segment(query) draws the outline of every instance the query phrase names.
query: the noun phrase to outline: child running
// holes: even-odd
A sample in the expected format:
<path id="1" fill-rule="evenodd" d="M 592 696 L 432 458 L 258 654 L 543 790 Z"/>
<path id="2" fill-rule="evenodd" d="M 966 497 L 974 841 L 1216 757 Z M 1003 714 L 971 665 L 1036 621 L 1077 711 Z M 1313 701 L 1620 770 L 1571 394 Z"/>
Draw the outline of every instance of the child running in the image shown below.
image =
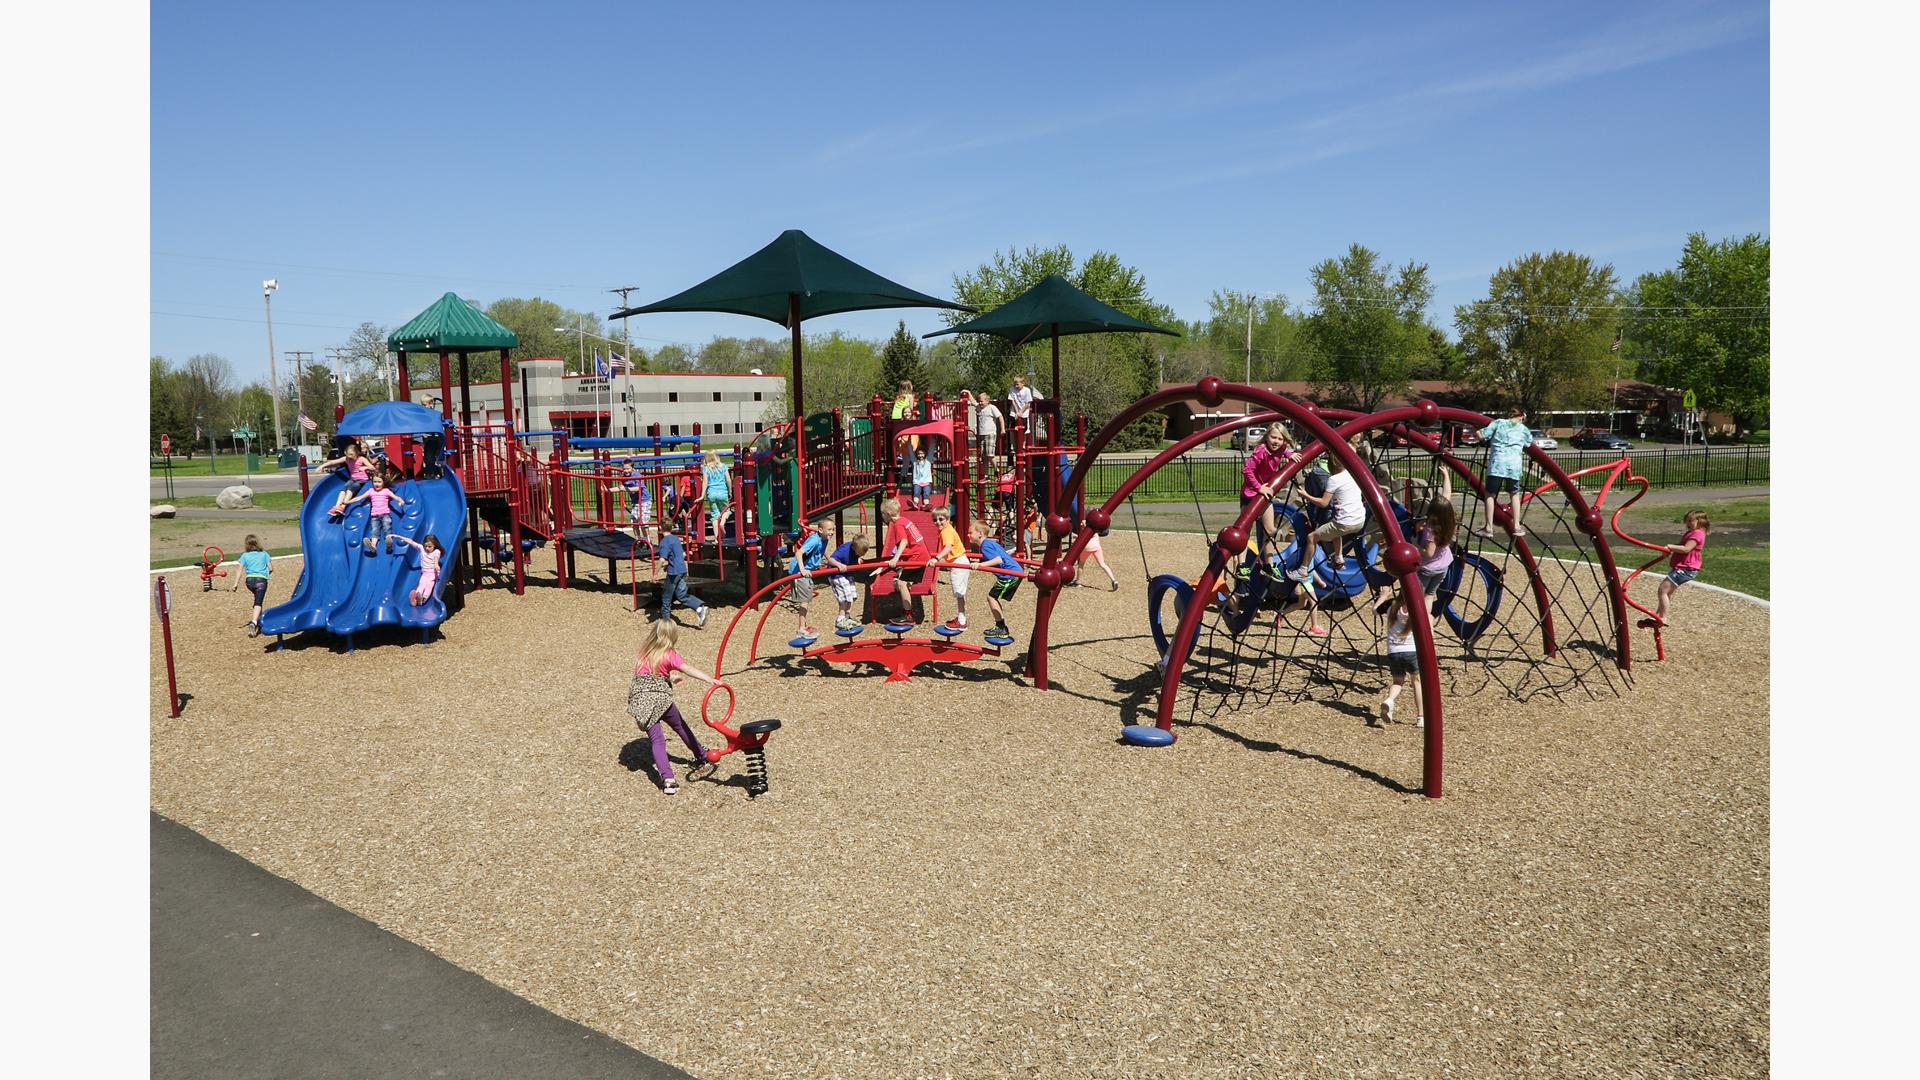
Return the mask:
<path id="1" fill-rule="evenodd" d="M 938 562 L 967 563 L 967 547 L 961 540 L 952 523 L 951 507 L 942 506 L 932 513 L 938 532 Z M 971 570 L 955 566 L 950 569 L 950 579 L 957 614 L 944 625 L 951 630 L 964 630 L 967 625 L 966 599 Z"/>
<path id="2" fill-rule="evenodd" d="M 396 537 L 400 542 L 421 552 L 421 565 L 419 577 L 414 589 L 409 592 L 409 603 L 417 608 L 432 599 L 439 580 L 442 555 L 442 547 L 435 534 L 429 533 L 419 543 L 406 536 Z"/>
<path id="3" fill-rule="evenodd" d="M 883 551 L 890 552 L 885 576 L 889 579 L 902 605 L 901 623 L 917 624 L 906 575 L 896 571 L 903 561 L 910 565 L 926 566 L 921 577 L 921 584 L 930 584 L 936 571 L 929 563 L 929 550 L 923 533 L 915 523 L 903 517 L 900 501 L 896 498 L 888 498 L 881 503 L 881 517 L 885 532 Z"/>
<path id="4" fill-rule="evenodd" d="M 915 451 L 912 476 L 914 505 L 919 509 L 929 509 L 931 504 L 932 482 L 932 464 L 924 447 Z"/>
<path id="5" fill-rule="evenodd" d="M 1090 560 L 1100 567 L 1110 580 L 1110 591 L 1118 591 L 1118 578 L 1104 558 L 1101 539 L 1097 532 L 1090 536 L 1087 544 L 1082 550 L 1081 560 L 1082 564 Z M 1077 574 L 1075 579 L 1068 584 L 1076 586 L 1083 585 Z"/>
<path id="6" fill-rule="evenodd" d="M 347 507 L 362 500 L 368 500 L 370 507 L 369 523 L 364 543 L 365 550 L 372 552 L 376 549 L 378 538 L 385 537 L 388 554 L 394 551 L 394 537 L 391 530 L 392 510 L 395 505 L 404 506 L 406 502 L 389 486 L 385 475 L 375 474 L 370 481 L 372 486 L 347 502 Z"/>
<path id="7" fill-rule="evenodd" d="M 696 613 L 696 628 L 704 627 L 708 618 L 708 608 L 704 601 L 690 593 L 687 584 L 688 569 L 683 542 L 677 534 L 677 523 L 669 518 L 661 524 L 661 535 L 656 554 L 664 562 L 659 621 L 671 621 L 672 605 L 679 603 L 694 608 Z"/>
<path id="8" fill-rule="evenodd" d="M 1404 591 L 1398 591 L 1392 601 L 1387 614 L 1388 629 L 1386 638 L 1387 662 L 1392 679 L 1379 705 L 1379 719 L 1368 718 L 1369 726 L 1381 726 L 1394 720 L 1396 700 L 1405 686 L 1410 684 L 1416 713 L 1415 726 L 1425 727 L 1418 676 L 1418 661 L 1411 618 Z"/>
<path id="9" fill-rule="evenodd" d="M 1015 558 L 997 539 L 987 536 L 985 524 L 975 518 L 970 524 L 970 539 L 980 549 L 981 557 L 974 565 L 981 568 L 993 568 L 997 580 L 988 595 L 988 606 L 995 619 L 995 625 L 987 631 L 987 637 L 1004 639 L 1012 636 L 1006 625 L 1005 602 L 1012 598 L 1020 585 L 1019 564 Z"/>
<path id="10" fill-rule="evenodd" d="M 675 795 L 679 789 L 667 754 L 661 722 L 669 723 L 694 754 L 694 764 L 689 773 L 689 781 L 701 779 L 713 771 L 714 765 L 706 759 L 705 752 L 673 700 L 673 683 L 689 678 L 716 685 L 717 680 L 699 669 L 686 664 L 676 649 L 679 626 L 673 620 L 664 618 L 650 623 L 641 641 L 629 691 L 628 711 L 648 736 L 654 761 L 664 794 Z"/>
<path id="11" fill-rule="evenodd" d="M 1672 596 L 1677 589 L 1695 579 L 1702 568 L 1704 547 L 1712 525 L 1705 510 L 1691 510 L 1684 516 L 1685 531 L 1681 543 L 1664 545 L 1670 556 L 1671 570 L 1660 584 L 1656 612 L 1653 620 L 1640 620 L 1639 626 L 1666 625 Z"/>
<path id="12" fill-rule="evenodd" d="M 730 468 L 722 462 L 718 451 L 708 451 L 703 458 L 702 472 L 708 521 L 712 527 L 714 537 L 718 540 L 724 533 L 725 525 L 730 515 Z"/>
<path id="13" fill-rule="evenodd" d="M 236 590 L 243 579 L 252 596 L 253 602 L 249 624 L 250 628 L 249 637 L 257 637 L 261 633 L 259 624 L 271 573 L 270 557 L 262 547 L 258 536 L 250 534 L 244 539 L 244 550 L 240 558 L 241 572 L 229 590 Z"/>
<path id="14" fill-rule="evenodd" d="M 871 540 L 862 532 L 834 549 L 824 560 L 838 572 L 830 576 L 831 587 L 839 608 L 836 620 L 836 629 L 846 630 L 860 627 L 862 622 L 852 616 L 852 607 L 859 595 L 851 574 L 847 572 L 849 568 L 864 560 L 871 547 Z"/>
<path id="15" fill-rule="evenodd" d="M 343 449 L 340 456 L 322 463 L 321 470 L 344 466 L 346 477 L 345 482 L 333 508 L 329 512 L 329 520 L 335 520 L 343 518 L 348 501 L 365 487 L 370 479 L 372 467 L 358 440 L 350 440 Z"/>
<path id="16" fill-rule="evenodd" d="M 819 568 L 829 545 L 828 539 L 833 529 L 831 521 L 823 519 L 814 523 L 797 548 L 787 570 L 788 574 L 804 574 Z M 811 576 L 802 576 L 792 580 L 787 599 L 798 615 L 798 631 L 795 637 L 810 639 L 818 636 L 808 622 L 808 612 L 815 593 L 815 579 Z"/>

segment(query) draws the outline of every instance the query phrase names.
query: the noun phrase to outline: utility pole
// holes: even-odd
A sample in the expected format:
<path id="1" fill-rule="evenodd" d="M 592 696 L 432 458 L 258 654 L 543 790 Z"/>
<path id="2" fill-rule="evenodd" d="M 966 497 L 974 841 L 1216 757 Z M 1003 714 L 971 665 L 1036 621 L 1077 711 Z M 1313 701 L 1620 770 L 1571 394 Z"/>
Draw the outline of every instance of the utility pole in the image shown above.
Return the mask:
<path id="1" fill-rule="evenodd" d="M 296 351 L 288 350 L 286 354 L 293 366 L 295 373 L 295 381 L 298 417 L 307 418 L 304 407 L 303 367 L 305 363 L 310 362 L 313 355 L 311 351 Z M 297 439 L 304 439 L 304 435 L 296 434 Z"/>
<path id="2" fill-rule="evenodd" d="M 1245 380 L 1247 384 L 1251 385 L 1251 362 L 1253 347 L 1253 322 L 1255 298 L 1255 294 L 1250 292 L 1248 296 L 1248 311 L 1246 335 L 1246 371 Z M 1243 415 L 1250 414 L 1252 405 L 1248 402 L 1243 404 Z"/>
<path id="3" fill-rule="evenodd" d="M 622 319 L 623 342 L 626 350 L 625 357 L 631 365 L 633 359 L 633 353 L 628 323 L 630 318 L 623 314 Z M 630 307 L 628 295 L 639 288 L 635 286 L 625 286 L 611 289 L 607 291 L 619 294 L 621 298 L 621 306 L 623 311 Z M 633 368 L 628 368 L 630 374 Z"/>
<path id="4" fill-rule="evenodd" d="M 344 355 L 347 351 L 344 347 L 338 346 L 329 347 L 336 388 L 337 407 L 344 410 Z"/>
<path id="5" fill-rule="evenodd" d="M 273 407 L 276 451 L 284 446 L 277 367 L 276 354 L 274 347 L 271 320 L 271 296 L 277 288 L 277 279 L 269 279 L 262 282 L 265 304 L 267 333 L 269 341 L 270 385 Z"/>

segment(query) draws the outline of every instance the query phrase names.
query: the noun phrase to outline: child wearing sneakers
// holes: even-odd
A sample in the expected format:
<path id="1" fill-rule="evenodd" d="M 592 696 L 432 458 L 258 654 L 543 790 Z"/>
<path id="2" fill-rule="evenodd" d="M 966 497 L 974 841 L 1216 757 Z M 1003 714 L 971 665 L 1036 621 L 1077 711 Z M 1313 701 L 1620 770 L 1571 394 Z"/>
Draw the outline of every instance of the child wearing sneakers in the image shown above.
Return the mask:
<path id="1" fill-rule="evenodd" d="M 833 527 L 830 521 L 823 520 L 814 523 L 798 546 L 787 568 L 788 574 L 806 574 L 819 568 L 823 560 L 828 544 L 827 538 Z M 791 583 L 788 595 L 789 603 L 797 613 L 798 623 L 797 638 L 813 638 L 817 636 L 808 622 L 808 611 L 815 593 L 815 579 L 811 576 L 796 577 Z"/>
<path id="2" fill-rule="evenodd" d="M 890 585 L 897 594 L 902 608 L 901 623 L 916 623 L 907 575 L 897 570 L 904 561 L 908 566 L 923 566 L 920 582 L 929 585 L 936 571 L 929 563 L 930 554 L 924 536 L 918 526 L 903 516 L 899 498 L 890 498 L 883 501 L 880 508 L 881 522 L 885 529 L 884 551 L 889 553 L 887 570 L 879 584 L 883 591 Z"/>
<path id="3" fill-rule="evenodd" d="M 1415 726 L 1424 727 L 1418 671 L 1418 661 L 1411 618 L 1404 591 L 1398 591 L 1392 601 L 1387 614 L 1388 629 L 1386 638 L 1387 662 L 1392 681 L 1379 704 L 1379 719 L 1369 718 L 1368 725 L 1374 726 L 1393 721 L 1396 701 L 1404 686 L 1410 685 L 1416 713 Z"/>
<path id="4" fill-rule="evenodd" d="M 848 571 L 850 567 L 864 560 L 871 547 L 871 540 L 863 533 L 835 548 L 824 560 L 838 572 L 828 578 L 839 609 L 836 619 L 836 629 L 857 629 L 863 623 L 852 616 L 852 608 L 859 595 L 857 587 Z"/>
<path id="5" fill-rule="evenodd" d="M 1005 602 L 1011 599 L 1020 584 L 1019 562 L 997 539 L 988 536 L 983 522 L 975 518 L 970 524 L 970 539 L 980 549 L 981 557 L 974 565 L 981 568 L 998 567 L 994 571 L 996 580 L 988 595 L 988 606 L 995 619 L 995 624 L 987 633 L 988 638 L 1006 638 L 1012 636 L 1006 625 Z"/>
<path id="6" fill-rule="evenodd" d="M 967 550 L 952 523 L 952 510 L 944 505 L 933 512 L 933 519 L 938 529 L 938 548 L 936 559 L 943 562 L 967 563 Z M 967 625 L 966 602 L 970 571 L 956 566 L 950 569 L 950 578 L 957 614 L 944 625 L 951 630 L 964 630 Z"/>
<path id="7" fill-rule="evenodd" d="M 658 620 L 671 621 L 672 606 L 677 602 L 694 608 L 696 613 L 696 628 L 704 627 L 708 618 L 708 607 L 704 601 L 690 593 L 687 584 L 688 568 L 684 545 L 677 533 L 677 523 L 671 517 L 660 524 L 661 537 L 655 554 L 664 562 L 659 615 Z"/>
<path id="8" fill-rule="evenodd" d="M 661 722 L 671 725 L 693 753 L 694 762 L 689 779 L 697 780 L 711 773 L 714 767 L 706 758 L 706 753 L 674 703 L 673 684 L 688 677 L 716 685 L 718 680 L 699 669 L 686 664 L 676 649 L 679 625 L 670 619 L 661 619 L 650 623 L 641 641 L 629 691 L 628 712 L 647 733 L 654 761 L 664 794 L 675 795 L 679 789 L 667 755 Z"/>
<path id="9" fill-rule="evenodd" d="M 932 465 L 925 447 L 916 450 L 912 470 L 913 502 L 916 508 L 924 510 L 930 508 L 933 478 Z"/>
<path id="10" fill-rule="evenodd" d="M 236 576 L 231 588 L 237 591 L 243 579 L 253 598 L 253 603 L 249 624 L 251 637 L 258 637 L 260 633 L 259 623 L 271 574 L 270 558 L 257 535 L 248 534 L 244 541 L 245 550 L 240 558 L 241 574 Z"/>
<path id="11" fill-rule="evenodd" d="M 365 499 L 370 505 L 369 523 L 364 542 L 365 549 L 370 552 L 375 551 L 379 537 L 385 537 L 387 551 L 392 554 L 394 547 L 391 525 L 393 505 L 404 506 L 406 501 L 390 488 L 385 475 L 375 474 L 371 479 L 371 487 L 346 502 L 345 508 Z"/>
<path id="12" fill-rule="evenodd" d="M 1677 589 L 1694 580 L 1702 568 L 1704 547 L 1711 527 L 1707 511 L 1697 509 L 1688 512 L 1683 519 L 1685 531 L 1681 543 L 1664 545 L 1669 553 L 1671 569 L 1659 586 L 1655 620 L 1663 627 L 1667 621 L 1672 596 Z M 1640 624 L 1643 628 L 1650 624 L 1643 619 Z"/>

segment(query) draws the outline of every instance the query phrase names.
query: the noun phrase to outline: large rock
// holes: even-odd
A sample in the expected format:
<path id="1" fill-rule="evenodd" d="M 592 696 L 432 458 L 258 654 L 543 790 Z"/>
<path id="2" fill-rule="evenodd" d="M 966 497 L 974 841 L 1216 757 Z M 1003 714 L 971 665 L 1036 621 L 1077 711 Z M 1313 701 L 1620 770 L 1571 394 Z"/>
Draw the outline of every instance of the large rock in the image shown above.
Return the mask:
<path id="1" fill-rule="evenodd" d="M 172 504 L 159 504 L 151 507 L 150 514 L 150 518 L 172 518 L 176 516 L 177 510 Z"/>
<path id="2" fill-rule="evenodd" d="M 250 487 L 243 485 L 234 485 L 223 489 L 216 498 L 216 504 L 219 508 L 231 510 L 240 509 L 248 509 L 253 507 L 253 492 Z"/>

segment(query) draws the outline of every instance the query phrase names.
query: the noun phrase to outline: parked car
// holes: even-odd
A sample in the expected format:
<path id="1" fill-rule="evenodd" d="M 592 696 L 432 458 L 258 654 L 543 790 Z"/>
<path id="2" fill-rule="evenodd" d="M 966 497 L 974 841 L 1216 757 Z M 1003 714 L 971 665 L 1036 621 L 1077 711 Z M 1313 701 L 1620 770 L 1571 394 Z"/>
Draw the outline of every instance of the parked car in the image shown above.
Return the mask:
<path id="1" fill-rule="evenodd" d="M 1570 441 L 1573 447 L 1581 449 L 1593 449 L 1615 451 L 1633 450 L 1633 443 L 1616 433 L 1589 428 L 1574 435 Z"/>
<path id="2" fill-rule="evenodd" d="M 1532 430 L 1532 445 L 1542 450 L 1554 450 L 1558 448 L 1558 441 L 1543 431 Z"/>
<path id="3" fill-rule="evenodd" d="M 1252 425 L 1235 430 L 1230 437 L 1230 447 L 1235 450 L 1248 451 L 1258 446 L 1264 440 L 1266 428 L 1261 425 Z"/>

